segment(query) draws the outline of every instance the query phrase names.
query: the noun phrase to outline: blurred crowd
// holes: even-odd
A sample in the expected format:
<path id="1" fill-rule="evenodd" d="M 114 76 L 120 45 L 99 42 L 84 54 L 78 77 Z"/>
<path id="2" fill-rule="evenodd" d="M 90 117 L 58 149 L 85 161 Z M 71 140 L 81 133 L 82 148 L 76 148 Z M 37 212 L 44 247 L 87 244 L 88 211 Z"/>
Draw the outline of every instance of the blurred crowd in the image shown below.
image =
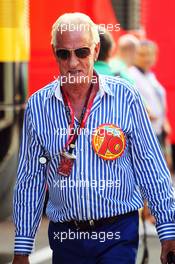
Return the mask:
<path id="1" fill-rule="evenodd" d="M 171 131 L 171 127 L 167 117 L 168 107 L 166 97 L 166 90 L 158 79 L 152 68 L 156 64 L 158 57 L 158 45 L 153 41 L 149 39 L 143 38 L 140 39 L 132 34 L 127 34 L 120 36 L 116 44 L 110 32 L 106 31 L 99 31 L 101 47 L 98 59 L 95 63 L 95 70 L 99 73 L 124 78 L 138 90 L 141 96 L 154 130 L 163 152 L 169 168 L 172 174 L 172 179 L 175 174 L 175 167 L 172 165 L 175 164 L 175 156 L 173 152 L 173 145 L 171 146 L 169 138 Z M 140 213 L 140 214 L 147 227 L 147 234 L 151 235 L 155 235 L 155 228 L 151 225 L 156 223 L 153 216 L 151 216 L 146 200 L 144 208 Z"/>
<path id="2" fill-rule="evenodd" d="M 116 44 L 109 30 L 103 31 L 99 30 L 101 47 L 98 59 L 95 63 L 95 70 L 99 73 L 124 78 L 138 90 L 141 96 L 154 130 L 163 152 L 169 168 L 173 175 L 175 171 L 173 164 L 175 164 L 174 156 L 171 147 L 169 136 L 171 132 L 171 127 L 167 117 L 168 107 L 166 97 L 166 90 L 158 79 L 152 68 L 156 64 L 158 57 L 158 45 L 154 41 L 142 37 L 141 39 L 133 34 L 126 34 L 119 37 Z"/>

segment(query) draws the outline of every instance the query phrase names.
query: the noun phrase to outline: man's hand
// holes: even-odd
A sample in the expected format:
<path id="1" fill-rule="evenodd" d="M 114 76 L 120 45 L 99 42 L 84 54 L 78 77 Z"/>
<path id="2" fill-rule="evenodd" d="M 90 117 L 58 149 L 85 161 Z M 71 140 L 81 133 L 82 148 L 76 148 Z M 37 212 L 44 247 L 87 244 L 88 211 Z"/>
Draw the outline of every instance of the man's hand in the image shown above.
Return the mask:
<path id="1" fill-rule="evenodd" d="M 29 264 L 29 256 L 18 255 L 14 255 L 14 258 L 12 264 Z"/>
<path id="2" fill-rule="evenodd" d="M 170 251 L 174 252 L 175 255 L 175 240 L 166 240 L 161 242 L 162 246 L 161 257 L 161 262 L 162 264 L 166 264 L 168 263 L 167 260 L 167 255 Z"/>

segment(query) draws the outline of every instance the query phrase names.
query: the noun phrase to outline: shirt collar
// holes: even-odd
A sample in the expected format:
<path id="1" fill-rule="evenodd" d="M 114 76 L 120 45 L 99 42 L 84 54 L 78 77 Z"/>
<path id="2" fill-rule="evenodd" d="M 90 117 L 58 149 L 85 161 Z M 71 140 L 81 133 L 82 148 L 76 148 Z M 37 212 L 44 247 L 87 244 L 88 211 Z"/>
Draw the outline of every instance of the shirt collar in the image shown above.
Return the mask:
<path id="1" fill-rule="evenodd" d="M 135 65 L 135 66 L 141 73 L 145 74 L 147 72 L 145 70 L 140 67 Z"/>
<path id="2" fill-rule="evenodd" d="M 108 95 L 114 96 L 114 94 L 111 88 L 108 86 L 107 81 L 107 76 L 103 75 L 98 75 L 99 83 L 99 90 L 97 94 L 99 94 L 101 98 L 102 98 L 105 93 L 110 94 Z M 59 77 L 55 82 L 56 82 L 53 88 L 52 89 L 52 95 L 54 94 L 57 99 L 63 102 L 63 99 L 60 87 L 61 86 Z"/>
<path id="3" fill-rule="evenodd" d="M 110 80 L 113 80 L 113 86 L 115 82 L 114 81 L 115 78 L 113 76 L 111 79 L 111 76 L 108 76 L 100 74 L 99 76 L 98 74 L 99 78 L 99 92 L 101 96 L 101 97 L 106 93 L 112 96 L 114 96 L 114 92 L 113 91 L 110 87 L 108 83 L 108 80 L 111 84 Z"/>
<path id="4" fill-rule="evenodd" d="M 60 81 L 59 77 L 57 81 L 57 86 L 55 90 L 55 97 L 59 100 L 63 102 L 63 99 L 60 87 L 61 87 Z"/>

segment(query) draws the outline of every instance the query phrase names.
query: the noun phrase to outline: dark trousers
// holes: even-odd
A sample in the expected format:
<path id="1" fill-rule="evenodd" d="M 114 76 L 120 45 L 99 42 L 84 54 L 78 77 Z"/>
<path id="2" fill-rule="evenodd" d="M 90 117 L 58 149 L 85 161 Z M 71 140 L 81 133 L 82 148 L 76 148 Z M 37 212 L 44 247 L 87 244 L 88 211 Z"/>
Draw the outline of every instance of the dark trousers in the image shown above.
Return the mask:
<path id="1" fill-rule="evenodd" d="M 53 252 L 53 256 L 52 261 L 53 264 L 68 264 L 72 263 L 79 264 L 135 264 L 138 247 L 138 212 L 136 211 L 131 214 L 126 214 L 121 217 L 116 218 L 116 222 L 102 226 L 90 231 L 80 231 L 75 228 L 71 227 L 66 223 L 56 223 L 50 222 L 49 227 L 49 240 L 50 246 Z"/>

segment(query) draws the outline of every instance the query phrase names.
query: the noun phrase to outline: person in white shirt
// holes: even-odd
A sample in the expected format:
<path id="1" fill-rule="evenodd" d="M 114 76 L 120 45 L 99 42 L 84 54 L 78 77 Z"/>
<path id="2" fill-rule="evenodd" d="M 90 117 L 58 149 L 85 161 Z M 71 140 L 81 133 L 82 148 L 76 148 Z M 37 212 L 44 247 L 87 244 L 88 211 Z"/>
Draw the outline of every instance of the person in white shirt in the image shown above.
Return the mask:
<path id="1" fill-rule="evenodd" d="M 152 41 L 148 40 L 141 40 L 138 47 L 136 57 L 135 66 L 130 67 L 129 72 L 133 79 L 134 79 L 136 88 L 138 89 L 142 97 L 144 102 L 153 126 L 155 132 L 162 146 L 164 142 L 165 135 L 169 134 L 170 130 L 170 126 L 166 116 L 167 109 L 166 100 L 166 90 L 157 79 L 155 74 L 151 71 L 151 67 L 155 64 L 157 56 L 158 49 L 156 44 Z"/>

